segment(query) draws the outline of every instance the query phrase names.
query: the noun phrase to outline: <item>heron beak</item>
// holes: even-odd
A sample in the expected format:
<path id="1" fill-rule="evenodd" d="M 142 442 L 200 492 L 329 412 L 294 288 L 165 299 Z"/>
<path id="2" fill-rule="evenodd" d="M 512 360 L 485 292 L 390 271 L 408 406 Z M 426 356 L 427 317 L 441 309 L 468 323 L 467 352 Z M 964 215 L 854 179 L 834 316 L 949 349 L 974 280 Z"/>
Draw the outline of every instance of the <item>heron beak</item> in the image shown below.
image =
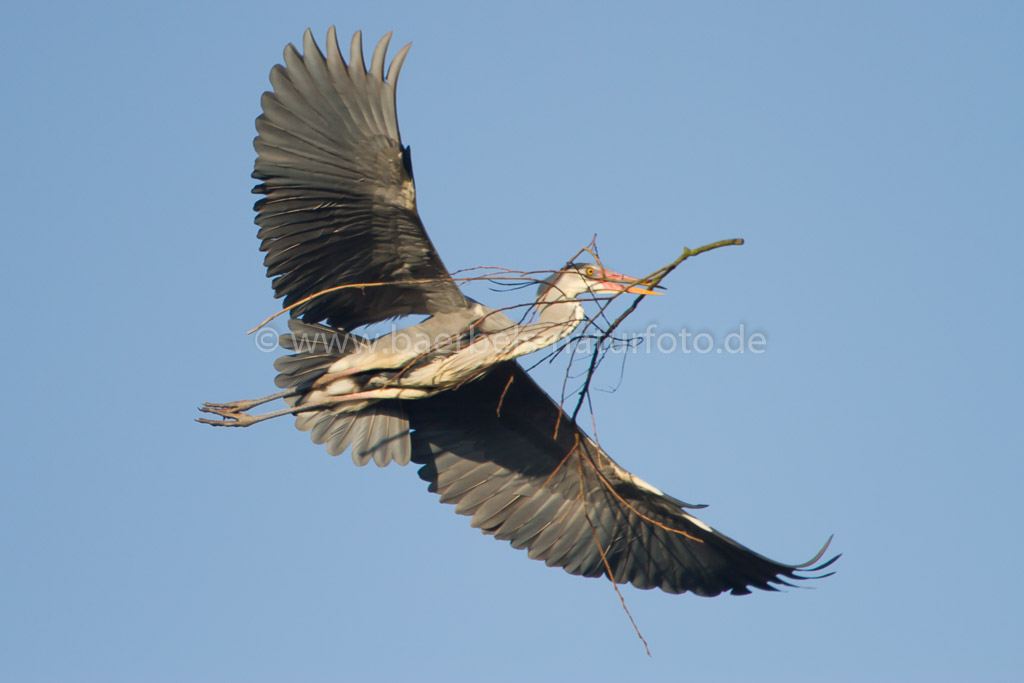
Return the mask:
<path id="1" fill-rule="evenodd" d="M 632 286 L 627 288 L 623 291 L 630 293 L 645 295 L 663 295 L 663 292 L 655 291 L 652 289 L 644 288 L 647 287 L 646 285 L 642 287 L 638 286 Z"/>
<path id="2" fill-rule="evenodd" d="M 654 291 L 652 285 L 642 284 L 640 279 L 629 276 L 609 270 L 603 270 L 603 279 L 602 288 L 612 292 L 622 292 L 645 295 L 662 295 L 663 292 Z M 658 285 L 657 289 L 664 289 Z"/>

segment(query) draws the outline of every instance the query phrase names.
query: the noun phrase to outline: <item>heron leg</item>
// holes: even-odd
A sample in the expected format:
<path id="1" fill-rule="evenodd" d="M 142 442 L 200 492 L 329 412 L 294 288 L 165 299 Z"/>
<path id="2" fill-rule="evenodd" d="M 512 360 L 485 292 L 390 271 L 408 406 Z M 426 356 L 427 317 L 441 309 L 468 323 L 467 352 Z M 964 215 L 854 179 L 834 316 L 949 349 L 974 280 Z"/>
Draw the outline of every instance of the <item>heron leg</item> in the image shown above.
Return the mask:
<path id="1" fill-rule="evenodd" d="M 221 404 L 205 403 L 199 407 L 200 411 L 220 416 L 222 419 L 197 418 L 198 422 L 215 426 L 246 427 L 276 417 L 334 407 L 341 403 L 356 401 L 374 402 L 384 399 L 414 399 L 427 397 L 432 393 L 422 389 L 405 387 L 386 387 L 377 389 L 329 397 L 325 400 L 290 407 L 257 415 L 251 415 L 246 412 L 251 408 L 276 399 L 301 394 L 293 389 L 258 399 Z"/>
<path id="2" fill-rule="evenodd" d="M 236 408 L 231 404 L 222 404 L 226 407 L 220 407 L 215 404 L 205 404 L 198 409 L 203 412 L 218 415 L 225 419 L 217 420 L 198 417 L 197 422 L 214 426 L 245 427 L 270 419 L 285 415 L 318 410 L 327 407 L 337 405 L 337 399 L 324 402 L 313 403 L 290 407 L 257 415 L 251 415 L 245 412 L 248 408 L 241 410 Z"/>
<path id="3" fill-rule="evenodd" d="M 431 392 L 423 389 L 412 387 L 387 387 L 346 394 L 331 397 L 335 402 L 354 401 L 377 401 L 387 399 L 402 399 L 407 400 L 425 398 L 437 392 Z"/>
<path id="4" fill-rule="evenodd" d="M 297 394 L 298 392 L 294 388 L 259 398 L 222 403 L 203 402 L 203 406 L 206 408 L 236 412 L 248 411 L 254 407 L 282 398 Z M 204 412 L 215 412 L 215 410 L 204 410 Z"/>

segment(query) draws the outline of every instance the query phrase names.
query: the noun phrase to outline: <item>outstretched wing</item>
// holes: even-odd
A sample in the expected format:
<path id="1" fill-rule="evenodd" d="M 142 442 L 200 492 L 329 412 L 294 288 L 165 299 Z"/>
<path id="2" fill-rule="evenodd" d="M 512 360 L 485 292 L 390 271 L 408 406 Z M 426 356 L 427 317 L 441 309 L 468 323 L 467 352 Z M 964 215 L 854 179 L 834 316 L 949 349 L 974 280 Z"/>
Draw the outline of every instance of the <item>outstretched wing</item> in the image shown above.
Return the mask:
<path id="1" fill-rule="evenodd" d="M 419 473 L 444 502 L 456 504 L 456 513 L 472 516 L 471 525 L 529 552 L 529 556 L 574 574 L 595 577 L 610 574 L 616 582 L 677 593 L 689 591 L 704 596 L 750 593 L 750 587 L 774 591 L 773 583 L 789 585 L 786 579 L 805 579 L 831 564 L 838 556 L 812 568 L 826 552 L 828 542 L 811 561 L 797 565 L 782 564 L 761 556 L 718 532 L 683 510 L 691 506 L 667 495 L 622 469 L 571 421 L 517 363 L 509 362 L 496 367 L 486 378 L 424 400 L 406 402 L 412 429 L 412 460 L 423 465 Z"/>
<path id="2" fill-rule="evenodd" d="M 385 56 L 391 33 L 384 36 L 376 46 L 368 71 L 364 65 L 360 32 L 353 35 L 350 65 L 342 58 L 333 26 L 328 32 L 326 58 L 307 29 L 301 54 L 290 44 L 284 51 L 285 66 L 276 65 L 269 74 L 274 91 L 264 93 L 254 146 L 258 154 L 253 177 L 263 182 L 252 191 L 267 196 L 255 204 L 265 263 L 277 297 L 285 297 L 285 307 L 332 287 L 376 283 L 389 284 L 342 289 L 320 296 L 291 311 L 311 323 L 326 319 L 331 326 L 349 328 L 403 314 L 448 312 L 467 305 L 431 243 L 417 214 L 410 153 L 401 143 L 396 114 L 395 85 L 409 45 L 400 50 L 384 75 Z"/>

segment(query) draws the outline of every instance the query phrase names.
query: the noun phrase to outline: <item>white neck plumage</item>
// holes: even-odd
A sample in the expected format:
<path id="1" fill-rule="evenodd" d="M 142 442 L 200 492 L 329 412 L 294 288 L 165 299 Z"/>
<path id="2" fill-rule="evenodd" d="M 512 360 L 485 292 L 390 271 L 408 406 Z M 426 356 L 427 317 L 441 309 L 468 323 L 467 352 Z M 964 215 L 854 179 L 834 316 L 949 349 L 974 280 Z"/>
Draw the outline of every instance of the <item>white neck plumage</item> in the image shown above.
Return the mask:
<path id="1" fill-rule="evenodd" d="M 550 287 L 539 296 L 535 304 L 538 313 L 537 321 L 531 324 L 516 327 L 514 331 L 516 336 L 515 342 L 510 345 L 505 357 L 509 359 L 518 357 L 549 346 L 568 336 L 584 319 L 584 308 L 576 299 L 572 292 L 559 291 L 554 287 Z"/>

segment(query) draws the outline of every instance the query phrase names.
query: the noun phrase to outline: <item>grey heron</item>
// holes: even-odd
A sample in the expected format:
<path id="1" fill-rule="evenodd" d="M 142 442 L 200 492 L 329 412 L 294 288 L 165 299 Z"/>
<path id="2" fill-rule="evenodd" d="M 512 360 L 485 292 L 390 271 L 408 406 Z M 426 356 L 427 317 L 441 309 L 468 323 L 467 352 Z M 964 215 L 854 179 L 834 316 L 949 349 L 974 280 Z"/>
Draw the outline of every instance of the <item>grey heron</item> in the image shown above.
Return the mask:
<path id="1" fill-rule="evenodd" d="M 676 593 L 689 592 L 705 596 L 775 589 L 793 579 L 817 578 L 837 557 L 820 563 L 829 542 L 809 562 L 793 565 L 773 561 L 742 546 L 687 512 L 691 506 L 624 470 L 541 389 L 515 359 L 566 338 L 585 318 L 580 295 L 626 292 L 653 295 L 650 285 L 592 263 L 571 263 L 540 283 L 531 322 L 522 324 L 465 296 L 441 261 L 418 216 L 410 150 L 400 142 L 394 88 L 410 46 L 401 49 L 384 72 L 390 33 L 381 38 L 366 66 L 359 31 L 353 36 L 349 62 L 344 61 L 332 26 L 324 55 L 307 29 L 301 53 L 291 44 L 269 75 L 274 90 L 263 95 L 255 142 L 256 216 L 268 276 L 292 317 L 280 344 L 294 353 L 276 360 L 278 393 L 259 399 L 201 406 L 209 425 L 244 427 L 278 415 L 296 415 L 296 425 L 335 456 L 349 450 L 357 465 L 417 462 L 420 476 L 475 527 L 567 572 Z M 351 331 L 360 326 L 414 314 L 430 316 L 423 321 L 370 340 Z M 256 415 L 249 410 L 280 398 L 285 408 Z"/>

